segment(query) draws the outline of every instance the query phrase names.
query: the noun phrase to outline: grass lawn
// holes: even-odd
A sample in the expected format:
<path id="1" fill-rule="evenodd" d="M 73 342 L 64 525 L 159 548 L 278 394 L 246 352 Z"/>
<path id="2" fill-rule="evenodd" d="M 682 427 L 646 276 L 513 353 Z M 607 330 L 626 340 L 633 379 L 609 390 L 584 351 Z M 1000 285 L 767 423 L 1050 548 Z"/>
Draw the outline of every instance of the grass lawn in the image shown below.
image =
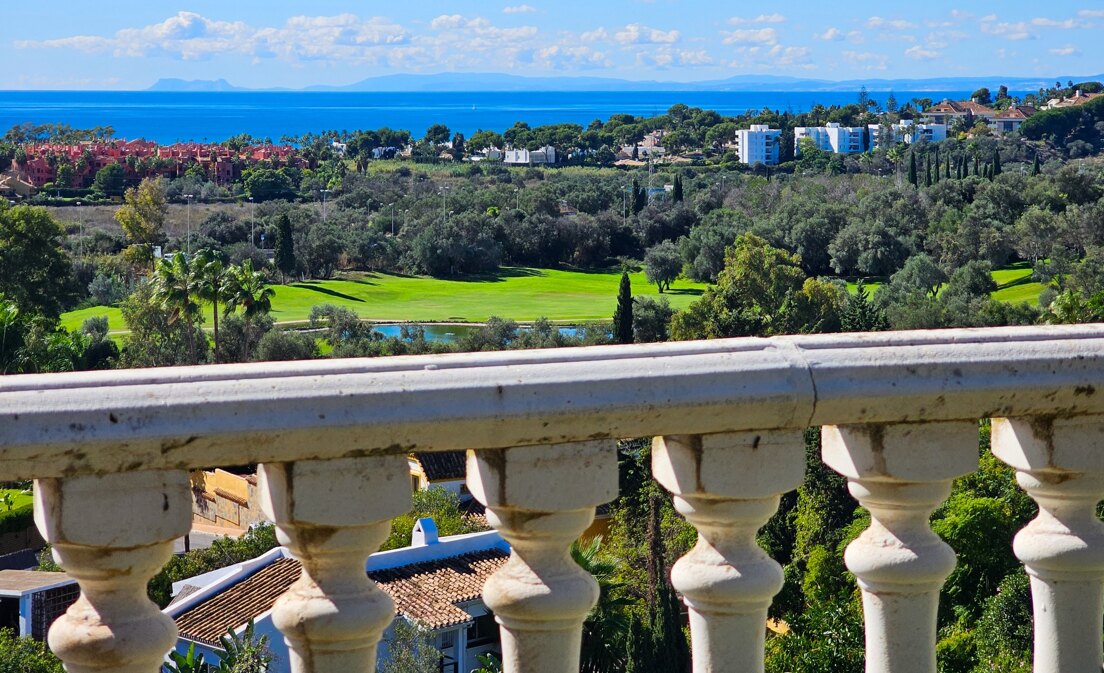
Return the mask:
<path id="1" fill-rule="evenodd" d="M 17 509 L 33 504 L 33 497 L 30 491 L 25 493 L 18 489 L 0 489 L 0 498 L 9 493 L 12 498 L 12 509 Z M 5 506 L 0 505 L 0 513 L 7 510 Z"/>
<path id="2" fill-rule="evenodd" d="M 993 299 L 1003 302 L 1016 304 L 1026 302 L 1034 305 L 1047 286 L 1042 283 L 1031 281 L 1033 270 L 1030 262 L 1019 262 L 993 271 L 992 276 L 998 288 L 992 295 Z M 869 295 L 873 296 L 884 282 L 880 280 L 871 280 L 865 283 Z M 854 295 L 857 291 L 857 282 L 848 282 L 847 287 L 849 292 Z"/>
<path id="3" fill-rule="evenodd" d="M 313 306 L 328 303 L 350 308 L 363 318 L 383 321 L 478 322 L 494 315 L 521 321 L 529 321 L 543 317 L 562 322 L 573 322 L 610 319 L 614 311 L 621 273 L 614 271 L 568 271 L 525 268 L 504 268 L 499 273 L 448 280 L 383 274 L 354 274 L 347 280 L 311 281 L 275 287 L 272 316 L 279 322 L 306 321 Z M 126 330 L 119 308 L 93 307 L 63 314 L 62 325 L 69 330 L 79 329 L 84 320 L 94 316 L 108 316 L 110 331 Z M 665 295 L 674 308 L 683 308 L 700 296 L 706 285 L 679 279 Z M 641 271 L 631 275 L 634 295 L 660 296 Z"/>
<path id="4" fill-rule="evenodd" d="M 617 271 L 566 271 L 516 267 L 503 269 L 498 273 L 454 279 L 359 273 L 342 280 L 310 281 L 275 287 L 272 316 L 281 323 L 307 321 L 313 306 L 328 303 L 348 307 L 363 318 L 382 321 L 459 322 L 481 322 L 493 315 L 521 321 L 530 321 L 542 317 L 567 323 L 610 319 L 614 310 L 620 277 Z M 1030 264 L 1020 263 L 992 272 L 999 289 L 992 296 L 1007 303 L 1036 302 L 1045 285 L 1032 281 Z M 108 316 L 110 331 L 117 333 L 127 330 L 120 309 L 112 307 L 91 307 L 62 315 L 62 325 L 69 330 L 79 329 L 84 320 L 94 316 Z M 680 279 L 665 296 L 674 308 L 683 308 L 699 297 L 706 285 Z M 634 295 L 658 297 L 657 289 L 645 281 L 644 273 L 631 274 Z M 872 295 L 882 283 L 874 281 L 865 284 Z M 855 283 L 848 283 L 848 290 L 854 293 L 857 287 Z M 209 309 L 204 317 L 210 321 Z"/>

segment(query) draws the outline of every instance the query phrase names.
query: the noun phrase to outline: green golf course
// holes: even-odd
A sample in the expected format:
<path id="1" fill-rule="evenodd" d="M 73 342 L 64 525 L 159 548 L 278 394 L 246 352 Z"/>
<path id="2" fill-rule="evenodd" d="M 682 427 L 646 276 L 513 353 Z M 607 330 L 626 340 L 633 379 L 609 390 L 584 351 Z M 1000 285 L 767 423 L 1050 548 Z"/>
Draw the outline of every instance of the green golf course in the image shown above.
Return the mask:
<path id="1" fill-rule="evenodd" d="M 272 315 L 281 324 L 307 321 L 313 306 L 331 304 L 347 307 L 365 319 L 384 322 L 482 322 L 492 315 L 524 322 L 546 317 L 558 322 L 573 323 L 610 319 L 615 308 L 620 272 L 613 270 L 577 271 L 511 267 L 492 274 L 449 279 L 374 273 L 354 273 L 340 280 L 310 281 L 275 286 Z M 1043 284 L 1031 281 L 1032 270 L 1026 262 L 993 271 L 998 290 L 992 295 L 996 300 L 1014 303 L 1035 302 L 1044 288 Z M 107 315 L 111 332 L 126 331 L 126 326 L 117 307 L 97 306 L 69 312 L 62 316 L 62 325 L 69 330 L 78 329 L 87 318 Z M 664 295 L 674 308 L 684 308 L 701 295 L 707 285 L 680 279 Z M 647 282 L 642 271 L 630 275 L 635 296 L 660 296 L 655 286 Z M 870 281 L 866 286 L 874 293 L 881 284 Z M 848 283 L 849 290 L 855 292 L 855 283 Z"/>

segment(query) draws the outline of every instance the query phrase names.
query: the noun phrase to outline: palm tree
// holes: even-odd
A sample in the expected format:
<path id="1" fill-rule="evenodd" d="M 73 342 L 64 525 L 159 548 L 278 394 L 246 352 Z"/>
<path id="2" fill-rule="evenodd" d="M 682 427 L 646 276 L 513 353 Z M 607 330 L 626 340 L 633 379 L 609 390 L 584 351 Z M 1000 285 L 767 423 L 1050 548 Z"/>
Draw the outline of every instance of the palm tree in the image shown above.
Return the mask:
<path id="1" fill-rule="evenodd" d="M 194 325 L 200 318 L 200 305 L 194 299 L 196 287 L 192 266 L 184 253 L 178 253 L 169 258 L 162 259 L 156 263 L 153 278 L 153 296 L 162 308 L 170 312 L 169 324 L 184 320 L 188 326 L 187 337 L 192 363 L 197 360 Z"/>
<path id="2" fill-rule="evenodd" d="M 624 643 L 629 627 L 627 608 L 630 602 L 618 594 L 622 584 L 614 579 L 617 572 L 617 563 L 599 555 L 602 538 L 597 536 L 588 543 L 582 544 L 577 541 L 571 545 L 571 555 L 577 564 L 597 580 L 600 590 L 599 600 L 584 620 L 580 671 L 584 673 L 611 673 L 624 670 L 626 649 Z"/>
<path id="3" fill-rule="evenodd" d="M 234 275 L 231 267 L 226 266 L 216 254 L 209 250 L 204 249 L 198 252 L 194 261 L 193 270 L 195 281 L 195 293 L 198 298 L 212 303 L 213 329 L 215 352 L 215 361 L 218 362 L 220 352 L 219 347 L 219 324 L 218 319 L 220 302 L 231 294 L 234 283 Z"/>
<path id="4" fill-rule="evenodd" d="M 254 269 L 252 260 L 246 258 L 239 267 L 231 267 L 232 281 L 226 299 L 226 313 L 229 314 L 241 306 L 242 315 L 246 325 L 245 356 L 249 357 L 250 343 L 254 318 L 267 314 L 271 309 L 271 300 L 275 293 L 274 289 L 268 285 L 265 274 Z"/>

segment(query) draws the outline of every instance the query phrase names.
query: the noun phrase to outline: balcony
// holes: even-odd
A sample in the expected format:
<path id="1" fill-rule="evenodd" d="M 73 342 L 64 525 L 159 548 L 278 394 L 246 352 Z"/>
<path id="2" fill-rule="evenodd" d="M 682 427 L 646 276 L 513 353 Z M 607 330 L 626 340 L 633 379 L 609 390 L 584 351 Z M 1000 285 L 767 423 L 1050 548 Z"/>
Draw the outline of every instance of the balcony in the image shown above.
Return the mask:
<path id="1" fill-rule="evenodd" d="M 293 669 L 301 673 L 372 671 L 377 641 L 394 614 L 390 600 L 366 578 L 365 561 L 387 534 L 389 520 L 410 507 L 407 452 L 468 449 L 468 486 L 513 550 L 509 563 L 486 583 L 484 598 L 501 626 L 505 670 L 514 673 L 566 673 L 578 669 L 581 622 L 598 595 L 596 583 L 569 559 L 567 548 L 617 490 L 616 438 L 654 436 L 653 474 L 673 495 L 676 507 L 700 531 L 699 543 L 674 568 L 670 579 L 689 607 L 695 672 L 762 671 L 765 611 L 782 584 L 781 569 L 754 543 L 754 533 L 803 477 L 803 429 L 821 426 L 824 463 L 848 478 L 852 495 L 871 512 L 871 526 L 848 548 L 845 560 L 862 589 L 869 673 L 934 673 L 937 593 L 955 564 L 955 554 L 928 526 L 929 515 L 949 494 L 952 480 L 977 469 L 977 420 L 993 418 L 993 453 L 1018 471 L 1018 483 L 1039 505 L 1040 515 L 1016 536 L 1015 551 L 1029 573 L 1034 600 L 1036 673 L 1100 671 L 1104 588 L 1104 527 L 1093 513 L 1104 492 L 1104 393 L 1104 325 L 743 339 L 636 346 L 296 363 L 273 363 L 0 378 L 0 479 L 36 479 L 36 522 L 83 595 L 50 630 L 49 644 L 72 672 L 153 673 L 175 641 L 175 626 L 145 598 L 145 584 L 191 524 L 188 469 L 260 462 L 261 488 L 284 545 L 303 563 L 304 575 L 275 606 L 275 621 L 291 645 Z"/>

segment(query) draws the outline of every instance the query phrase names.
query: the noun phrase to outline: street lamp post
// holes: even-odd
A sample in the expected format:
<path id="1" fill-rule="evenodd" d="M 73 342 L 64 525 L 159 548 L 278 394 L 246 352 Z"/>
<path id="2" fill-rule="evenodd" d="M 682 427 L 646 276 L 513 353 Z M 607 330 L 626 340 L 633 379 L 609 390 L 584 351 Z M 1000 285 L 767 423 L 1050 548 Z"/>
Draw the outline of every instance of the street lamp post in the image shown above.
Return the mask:
<path id="1" fill-rule="evenodd" d="M 81 208 L 82 203 L 79 200 L 75 203 L 78 209 L 79 237 L 79 242 L 80 256 L 83 260 L 83 249 L 84 245 L 83 234 L 83 216 Z"/>
<path id="2" fill-rule="evenodd" d="M 404 231 L 407 227 L 408 221 L 408 214 L 409 210 L 404 208 L 403 212 L 404 218 Z"/>
<path id="3" fill-rule="evenodd" d="M 627 185 L 622 184 L 621 188 L 623 199 L 623 227 L 627 227 Z"/>
<path id="4" fill-rule="evenodd" d="M 249 200 L 251 204 L 251 249 L 255 251 L 255 206 L 254 197 L 250 196 Z"/>
<path id="5" fill-rule="evenodd" d="M 516 210 L 520 210 L 520 188 L 516 188 L 515 190 L 516 200 Z"/>
<path id="6" fill-rule="evenodd" d="M 391 210 L 391 233 L 394 238 L 395 232 L 395 214 L 394 203 L 388 204 Z"/>
<path id="7" fill-rule="evenodd" d="M 333 192 L 332 190 L 326 189 L 321 190 L 322 200 L 322 219 L 324 223 L 327 219 L 326 204 L 326 195 Z"/>
<path id="8" fill-rule="evenodd" d="M 190 217 L 191 203 L 194 198 L 194 194 L 184 194 L 183 196 L 187 201 L 187 253 L 190 258 L 191 252 L 191 238 Z"/>

